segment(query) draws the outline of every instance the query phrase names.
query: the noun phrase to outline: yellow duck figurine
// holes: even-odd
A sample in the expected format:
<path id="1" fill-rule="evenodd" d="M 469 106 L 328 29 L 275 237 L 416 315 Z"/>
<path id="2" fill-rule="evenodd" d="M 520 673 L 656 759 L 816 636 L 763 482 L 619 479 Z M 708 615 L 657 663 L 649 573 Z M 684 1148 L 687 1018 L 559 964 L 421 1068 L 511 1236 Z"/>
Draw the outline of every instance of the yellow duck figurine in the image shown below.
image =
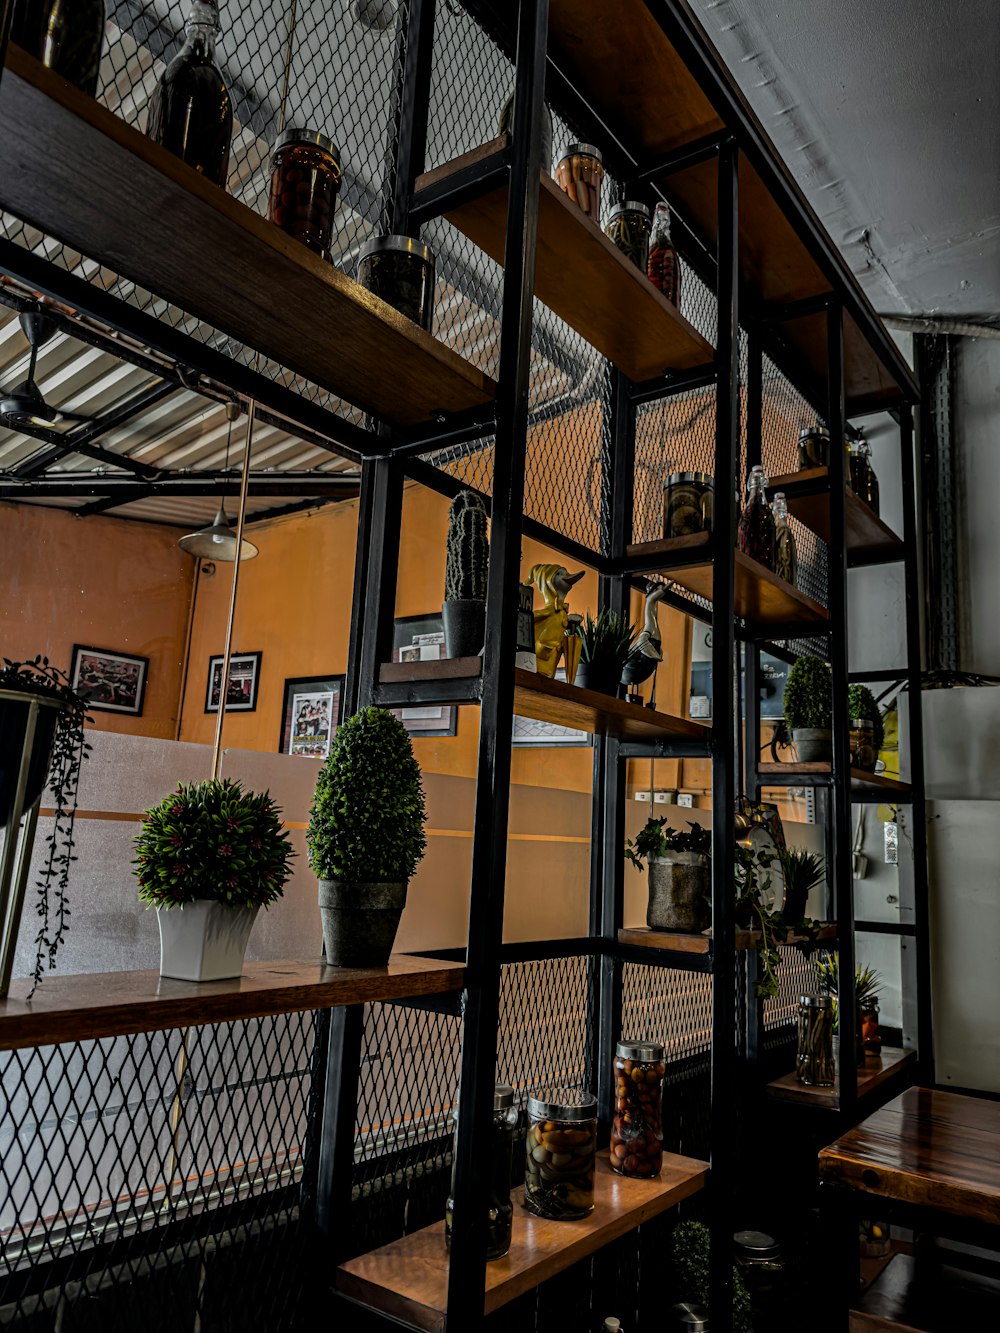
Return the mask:
<path id="1" fill-rule="evenodd" d="M 544 608 L 534 611 L 534 634 L 538 673 L 554 677 L 565 643 L 565 637 L 568 624 L 568 611 L 566 596 L 570 590 L 583 576 L 583 570 L 571 575 L 564 566 L 553 564 L 537 564 L 530 569 L 526 581 L 534 585 L 543 596 Z"/>

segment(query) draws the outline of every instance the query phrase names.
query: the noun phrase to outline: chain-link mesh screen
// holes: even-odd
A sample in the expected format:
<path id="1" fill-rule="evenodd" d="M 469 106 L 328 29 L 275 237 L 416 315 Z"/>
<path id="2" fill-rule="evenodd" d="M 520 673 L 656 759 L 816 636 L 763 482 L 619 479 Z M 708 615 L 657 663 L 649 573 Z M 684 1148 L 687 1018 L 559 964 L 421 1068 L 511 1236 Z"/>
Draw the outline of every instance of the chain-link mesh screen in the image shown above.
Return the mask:
<path id="1" fill-rule="evenodd" d="M 762 1001 L 762 1052 L 765 1062 L 765 1073 L 768 1078 L 787 1072 L 793 1067 L 796 1044 L 797 1007 L 800 995 L 815 992 L 817 987 L 815 956 L 796 946 L 779 946 L 780 960 L 778 974 L 779 995 Z"/>

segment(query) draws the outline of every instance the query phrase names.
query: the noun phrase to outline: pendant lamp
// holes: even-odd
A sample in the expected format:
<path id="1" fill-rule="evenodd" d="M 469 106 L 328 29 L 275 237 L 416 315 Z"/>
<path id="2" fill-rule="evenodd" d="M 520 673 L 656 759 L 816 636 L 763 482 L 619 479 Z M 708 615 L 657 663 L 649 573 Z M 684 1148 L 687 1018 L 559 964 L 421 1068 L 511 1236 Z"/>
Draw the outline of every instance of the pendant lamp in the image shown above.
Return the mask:
<path id="1" fill-rule="evenodd" d="M 226 515 L 223 499 L 212 524 L 179 539 L 178 546 L 187 553 L 193 556 L 220 562 L 231 563 L 252 559 L 259 554 L 258 547 L 244 538 L 237 557 L 237 536 Z M 231 437 L 233 424 L 240 414 L 239 405 L 229 401 L 226 405 L 226 415 L 228 422 L 225 467 L 228 472 Z M 247 447 L 248 451 L 250 446 L 248 438 Z"/>

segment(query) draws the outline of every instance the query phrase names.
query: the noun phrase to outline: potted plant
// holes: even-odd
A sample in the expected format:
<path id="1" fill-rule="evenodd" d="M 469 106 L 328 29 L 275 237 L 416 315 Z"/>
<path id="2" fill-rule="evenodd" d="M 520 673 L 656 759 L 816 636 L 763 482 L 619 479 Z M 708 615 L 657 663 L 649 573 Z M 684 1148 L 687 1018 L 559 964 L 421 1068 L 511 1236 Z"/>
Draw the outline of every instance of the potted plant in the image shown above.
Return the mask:
<path id="1" fill-rule="evenodd" d="M 857 727 L 859 723 L 867 724 L 871 731 L 871 747 L 852 744 L 852 762 L 854 766 L 869 771 L 874 771 L 876 761 L 884 741 L 884 724 L 879 707 L 870 689 L 862 684 L 851 684 L 848 688 L 848 710 L 853 741 L 854 735 L 863 728 Z"/>
<path id="2" fill-rule="evenodd" d="M 295 854 L 282 827 L 281 812 L 268 793 L 247 792 L 239 782 L 228 778 L 183 784 L 144 814 L 142 827 L 136 838 L 134 863 L 141 901 L 156 908 L 161 947 L 160 976 L 200 982 L 239 977 L 258 910 L 278 900 L 291 873 L 290 860 Z"/>
<path id="3" fill-rule="evenodd" d="M 675 1226 L 670 1237 L 669 1258 L 673 1281 L 671 1285 L 680 1299 L 707 1310 L 710 1298 L 710 1275 L 709 1271 L 710 1233 L 703 1223 L 696 1221 L 682 1221 Z M 751 1333 L 753 1314 L 750 1295 L 738 1266 L 734 1263 L 732 1277 L 732 1333 Z"/>
<path id="4" fill-rule="evenodd" d="M 831 713 L 832 709 L 832 681 L 828 663 L 816 657 L 802 656 L 797 659 L 792 667 L 785 690 L 784 701 L 785 720 L 792 733 L 799 761 L 805 763 L 830 761 L 832 757 Z"/>
<path id="5" fill-rule="evenodd" d="M 307 836 L 310 863 L 319 880 L 319 896 L 327 961 L 335 966 L 375 967 L 387 964 L 406 899 L 407 885 L 425 850 L 425 803 L 420 771 L 405 727 L 391 712 L 369 706 L 339 725 L 316 785 Z"/>
<path id="6" fill-rule="evenodd" d="M 801 925 L 804 919 L 808 896 L 813 889 L 825 883 L 825 863 L 822 856 L 796 848 L 783 848 L 778 850 L 778 858 L 784 878 L 784 899 L 781 909 L 781 918 L 786 927 L 795 927 Z"/>
<path id="7" fill-rule="evenodd" d="M 878 1055 L 881 1050 L 881 1039 L 878 1029 L 879 996 L 881 985 L 881 975 L 876 969 L 857 963 L 855 974 L 855 1000 L 857 1008 L 856 1031 L 856 1050 L 858 1062 L 862 1061 L 866 1052 Z M 839 1030 L 838 1002 L 839 998 L 839 955 L 837 951 L 831 951 L 817 958 L 817 971 L 819 991 L 833 996 L 834 1020 L 834 1032 Z"/>
<path id="8" fill-rule="evenodd" d="M 646 920 L 650 929 L 700 934 L 710 923 L 711 830 L 690 820 L 686 830 L 669 827 L 665 818 L 650 818 L 634 840 L 626 841 L 625 857 L 640 871 L 646 861 L 648 868 L 648 902 Z"/>
<path id="9" fill-rule="evenodd" d="M 450 658 L 477 655 L 482 651 L 485 634 L 485 618 L 489 555 L 486 510 L 482 498 L 476 491 L 462 490 L 452 501 L 449 511 L 446 560 L 445 599 L 442 608 L 446 655 Z"/>
<path id="10" fill-rule="evenodd" d="M 38 880 L 36 954 L 32 976 L 37 986 L 47 965 L 51 970 L 65 935 L 69 913 L 66 897 L 73 854 L 76 799 L 82 762 L 90 747 L 85 740 L 86 700 L 73 688 L 65 674 L 40 655 L 29 662 L 17 662 L 4 658 L 0 673 L 0 825 L 12 848 L 18 840 L 17 855 L 0 860 L 2 900 L 7 904 L 0 932 L 0 997 L 7 994 L 27 886 L 35 824 L 30 817 L 48 781 L 55 810 L 54 825 Z"/>
<path id="11" fill-rule="evenodd" d="M 626 615 L 602 609 L 594 619 L 588 612 L 583 622 L 576 626 L 576 634 L 581 641 L 580 661 L 576 672 L 575 683 L 579 686 L 609 695 L 617 695 L 623 669 L 633 650 L 636 631 L 631 625 Z"/>

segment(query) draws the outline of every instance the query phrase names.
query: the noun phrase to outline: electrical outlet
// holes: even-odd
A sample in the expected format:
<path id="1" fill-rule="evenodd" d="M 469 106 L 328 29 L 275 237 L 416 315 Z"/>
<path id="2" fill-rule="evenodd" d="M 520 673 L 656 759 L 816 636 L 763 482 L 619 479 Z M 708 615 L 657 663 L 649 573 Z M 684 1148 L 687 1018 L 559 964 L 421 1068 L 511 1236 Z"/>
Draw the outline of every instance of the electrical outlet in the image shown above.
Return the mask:
<path id="1" fill-rule="evenodd" d="M 678 792 L 676 802 L 679 807 L 688 808 L 693 808 L 694 797 L 692 793 Z"/>
<path id="2" fill-rule="evenodd" d="M 650 802 L 650 791 L 636 791 L 634 794 L 634 801 L 648 803 Z"/>
<path id="3" fill-rule="evenodd" d="M 666 790 L 658 790 L 654 792 L 654 804 L 674 804 L 676 800 L 676 791 L 670 789 Z"/>

